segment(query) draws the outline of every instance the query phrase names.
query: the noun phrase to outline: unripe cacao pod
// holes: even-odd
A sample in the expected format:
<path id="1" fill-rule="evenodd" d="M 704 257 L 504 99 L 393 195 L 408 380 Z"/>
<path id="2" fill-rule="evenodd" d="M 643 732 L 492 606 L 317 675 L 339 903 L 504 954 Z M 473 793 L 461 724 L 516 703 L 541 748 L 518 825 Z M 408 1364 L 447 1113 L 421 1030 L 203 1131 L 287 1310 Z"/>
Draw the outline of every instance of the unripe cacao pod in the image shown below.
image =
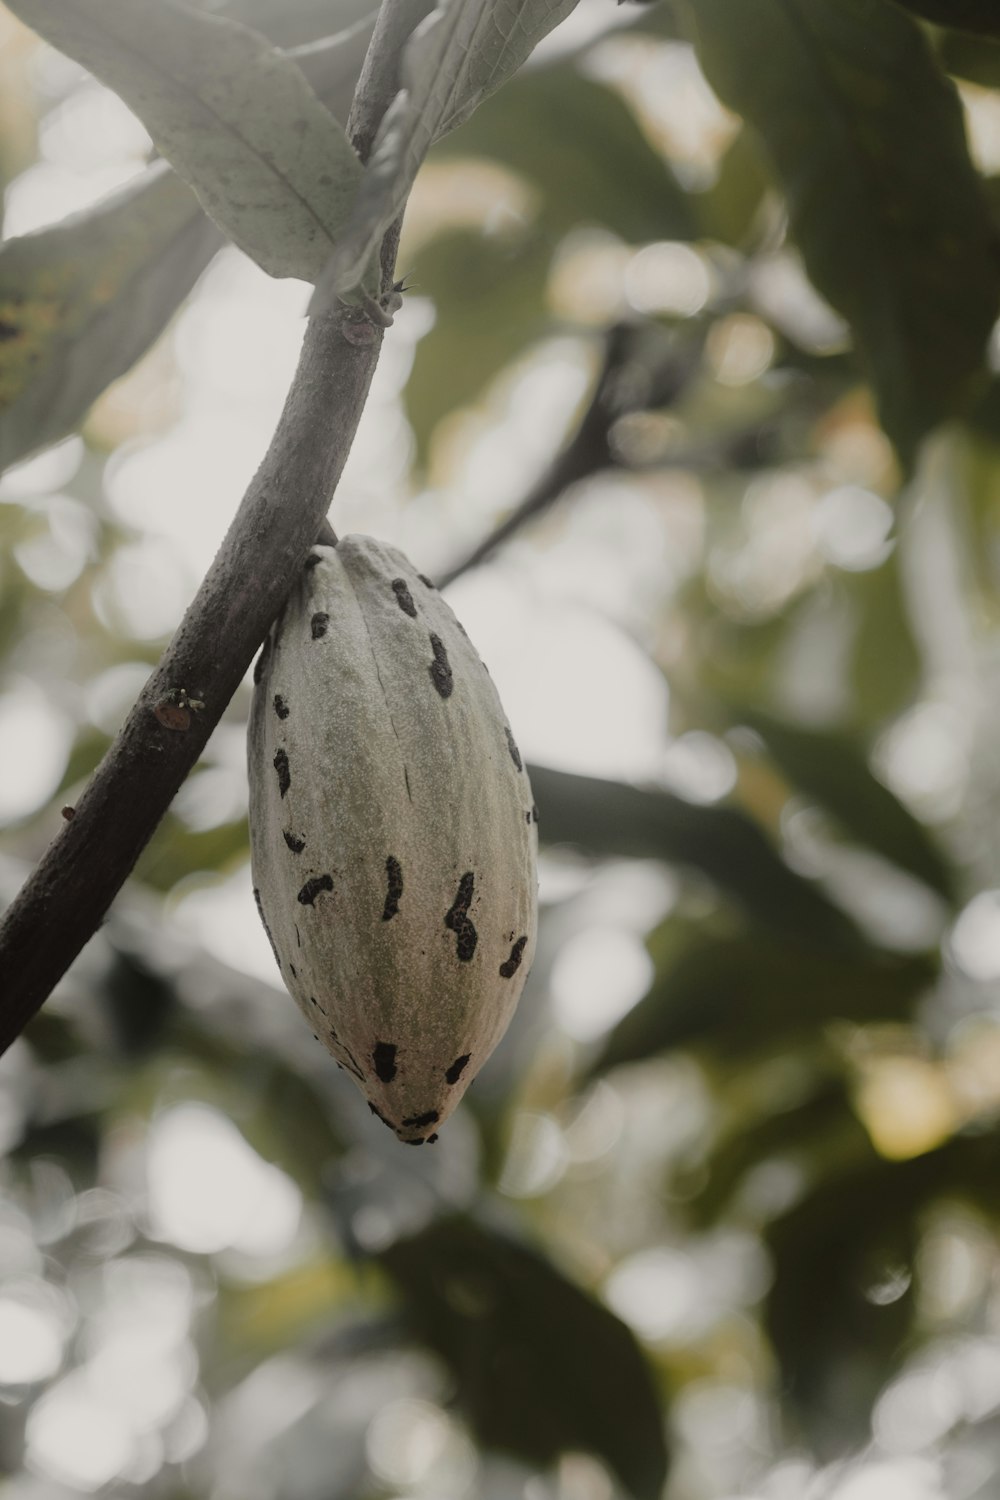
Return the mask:
<path id="1" fill-rule="evenodd" d="M 537 822 L 528 777 L 490 676 L 448 604 L 400 552 L 369 536 L 353 535 L 312 552 L 258 659 L 249 736 L 250 831 L 255 897 L 286 986 L 332 1056 L 354 1077 L 374 1112 L 408 1144 L 432 1140 L 506 1030 L 528 973 L 535 947 Z"/>

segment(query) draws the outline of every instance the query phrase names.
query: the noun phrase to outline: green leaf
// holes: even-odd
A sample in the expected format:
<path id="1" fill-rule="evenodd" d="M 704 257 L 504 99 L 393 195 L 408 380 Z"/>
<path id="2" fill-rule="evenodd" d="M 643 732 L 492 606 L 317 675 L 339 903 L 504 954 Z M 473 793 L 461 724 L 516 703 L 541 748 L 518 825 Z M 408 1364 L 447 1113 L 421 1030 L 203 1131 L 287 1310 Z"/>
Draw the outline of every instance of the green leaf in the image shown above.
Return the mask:
<path id="1" fill-rule="evenodd" d="M 535 67 L 508 81 L 501 93 L 483 104 L 461 128 L 435 148 L 434 159 L 485 157 L 503 163 L 538 189 L 539 201 L 535 223 L 555 240 L 577 225 L 599 223 L 633 244 L 658 239 L 693 239 L 700 233 L 696 201 L 682 190 L 667 163 L 649 144 L 631 111 L 616 93 L 580 73 L 572 61 Z"/>
<path id="2" fill-rule="evenodd" d="M 161 1045 L 173 1010 L 177 1003 L 175 985 L 140 954 L 122 946 L 115 949 L 112 964 L 102 989 L 102 996 L 113 1036 L 118 1048 L 128 1058 L 137 1059 L 155 1050 Z"/>
<path id="3" fill-rule="evenodd" d="M 760 932 L 729 934 L 668 920 L 651 937 L 649 947 L 657 968 L 648 994 L 615 1026 L 590 1070 L 592 1074 L 676 1048 L 692 1046 L 723 1057 L 746 1057 L 817 1036 L 824 1024 L 835 1019 L 865 1022 L 906 1019 L 936 978 L 937 964 L 928 955 L 902 956 L 870 949 L 851 955 L 817 951 L 776 940 Z"/>
<path id="4" fill-rule="evenodd" d="M 402 1292 L 414 1330 L 445 1361 L 455 1380 L 455 1394 L 482 1445 L 511 1452 L 533 1464 L 548 1465 L 564 1450 L 587 1450 L 605 1461 L 637 1500 L 659 1500 L 668 1467 L 659 1394 L 633 1335 L 614 1315 L 562 1275 L 538 1253 L 506 1235 L 468 1219 L 454 1218 L 436 1222 L 413 1238 L 397 1241 L 378 1258 Z"/>
<path id="5" fill-rule="evenodd" d="M 937 1199 L 969 1201 L 976 1210 L 995 1216 L 998 1207 L 997 1134 L 957 1136 L 938 1148 L 906 1161 L 886 1162 L 865 1145 L 834 1174 L 825 1174 L 801 1201 L 771 1225 L 765 1237 L 774 1267 L 774 1282 L 765 1306 L 765 1321 L 781 1366 L 782 1385 L 820 1454 L 831 1455 L 867 1438 L 870 1405 L 906 1351 L 916 1305 L 910 1282 L 923 1217 Z"/>
<path id="6" fill-rule="evenodd" d="M 156 339 L 222 242 L 186 185 L 163 163 L 156 163 L 120 192 L 51 228 L 10 241 L 0 249 L 0 470 L 80 426 L 91 404 L 113 380 L 125 373 Z M 372 26 L 366 18 L 358 26 L 295 53 L 295 59 L 328 108 L 345 120 Z"/>
<path id="7" fill-rule="evenodd" d="M 1000 87 L 1000 42 L 988 42 L 960 31 L 949 31 L 938 37 L 938 53 L 942 67 L 949 73 L 959 78 L 991 88 Z"/>
<path id="8" fill-rule="evenodd" d="M 851 602 L 856 621 L 851 658 L 851 707 L 859 724 L 867 728 L 877 728 L 912 704 L 919 690 L 923 668 L 920 650 L 913 631 L 897 553 L 895 551 L 880 567 L 856 574 L 844 574 L 838 581 L 838 593 L 843 593 Z"/>
<path id="9" fill-rule="evenodd" d="M 190 831 L 174 813 L 169 812 L 136 863 L 135 877 L 159 891 L 168 891 L 179 881 L 196 872 L 225 870 L 233 867 L 247 855 L 249 843 L 246 817 L 241 818 L 201 831 Z"/>
<path id="10" fill-rule="evenodd" d="M 1000 272 L 995 232 L 966 145 L 961 108 L 953 85 L 944 77 L 919 26 L 886 0 L 699 0 L 691 9 L 701 59 L 713 88 L 759 132 L 785 193 L 792 227 L 814 285 L 848 321 L 876 391 L 882 422 L 906 465 L 912 464 L 916 445 L 935 424 L 966 409 L 983 377 L 985 345 L 997 312 Z"/>
<path id="11" fill-rule="evenodd" d="M 51 228 L 8 241 L 0 250 L 0 470 L 77 427 L 95 398 L 138 359 L 156 338 L 221 243 L 217 231 L 205 219 L 189 189 L 161 162 L 113 197 Z"/>
<path id="12" fill-rule="evenodd" d="M 52 43 L 114 88 L 145 124 L 159 149 L 197 192 L 202 203 L 226 234 L 269 274 L 314 280 L 346 223 L 361 175 L 361 166 L 342 126 L 320 103 L 297 66 L 271 47 L 263 37 L 235 22 L 200 11 L 175 0 L 37 0 L 12 0 L 11 9 Z"/>
<path id="13" fill-rule="evenodd" d="M 709 189 L 694 196 L 693 201 L 702 233 L 737 248 L 745 248 L 750 237 L 768 185 L 768 179 L 759 144 L 751 131 L 743 129 L 736 136 L 720 160 L 718 178 Z"/>
<path id="14" fill-rule="evenodd" d="M 871 1405 L 901 1355 L 903 1344 L 912 1327 L 914 1304 L 910 1270 L 917 1243 L 916 1208 L 922 1201 L 927 1157 L 897 1164 L 881 1160 L 865 1143 L 855 1164 L 832 1177 L 826 1175 L 799 1203 L 772 1224 L 764 1238 L 772 1258 L 774 1280 L 765 1305 L 765 1323 L 780 1366 L 782 1388 L 818 1454 L 829 1457 L 866 1438 Z M 891 1288 L 896 1281 L 899 1295 L 879 1292 L 879 1287 Z"/>
<path id="15" fill-rule="evenodd" d="M 510 241 L 461 231 L 437 237 L 422 248 L 412 264 L 414 287 L 434 300 L 437 314 L 434 326 L 419 343 L 404 397 L 421 458 L 425 457 L 433 429 L 442 417 L 475 399 L 506 364 L 551 327 L 544 293 L 550 258 L 549 246 L 534 233 Z"/>
<path id="16" fill-rule="evenodd" d="M 526 59 L 536 44 L 574 8 L 577 0 L 444 0 L 416 29 L 404 48 L 401 66 L 402 87 L 382 119 L 346 231 L 316 288 L 310 310 L 317 310 L 357 285 L 381 236 L 402 209 L 422 161 L 435 140 L 456 127 Z"/>
<path id="17" fill-rule="evenodd" d="M 786 777 L 834 816 L 848 834 L 919 879 L 950 901 L 955 899 L 955 874 L 926 828 L 872 772 L 861 746 L 843 736 L 790 725 L 756 710 L 737 709 L 734 716 L 757 733 Z"/>
<path id="18" fill-rule="evenodd" d="M 748 1108 L 736 1109 L 730 1116 L 729 1127 L 718 1137 L 707 1157 L 694 1167 L 694 1194 L 685 1200 L 693 1223 L 700 1228 L 710 1227 L 726 1214 L 743 1210 L 739 1197 L 748 1177 L 758 1168 L 776 1160 L 792 1161 L 805 1170 L 811 1180 L 846 1158 L 865 1150 L 867 1142 L 865 1131 L 853 1110 L 844 1074 L 824 1071 L 813 1078 L 793 1104 L 762 1091 L 753 1095 L 754 1077 L 741 1063 L 735 1087 L 745 1099 L 749 1093 L 765 1112 L 748 1117 Z M 761 1063 L 765 1074 L 772 1064 L 770 1056 Z M 773 1217 L 765 1210 L 759 1217 Z"/>
<path id="19" fill-rule="evenodd" d="M 534 766 L 529 768 L 534 793 L 540 812 L 539 834 L 546 843 L 569 842 L 592 854 L 660 859 L 692 868 L 708 876 L 722 891 L 735 898 L 750 916 L 802 943 L 850 949 L 859 945 L 860 937 L 850 919 L 815 886 L 789 869 L 757 824 L 736 808 L 695 805 L 671 794 Z"/>
<path id="20" fill-rule="evenodd" d="M 981 36 L 1000 38 L 1000 13 L 994 0 L 895 0 L 898 4 L 919 17 L 939 25 L 966 31 Z"/>

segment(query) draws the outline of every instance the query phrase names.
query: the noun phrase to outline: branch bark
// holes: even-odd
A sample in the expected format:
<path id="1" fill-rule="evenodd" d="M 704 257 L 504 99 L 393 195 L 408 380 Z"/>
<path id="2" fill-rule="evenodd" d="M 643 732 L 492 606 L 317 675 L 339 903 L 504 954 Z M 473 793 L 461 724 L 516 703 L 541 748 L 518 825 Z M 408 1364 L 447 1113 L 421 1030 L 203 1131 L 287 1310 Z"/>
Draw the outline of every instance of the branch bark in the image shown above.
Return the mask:
<path id="1" fill-rule="evenodd" d="M 77 805 L 0 921 L 0 1054 L 17 1038 L 96 929 L 221 717 L 324 524 L 328 506 L 353 442 L 380 352 L 383 329 L 360 319 L 357 310 L 339 306 L 308 323 L 299 364 L 273 439 L 208 572 L 167 649 Z M 398 28 L 382 28 L 373 38 L 366 63 L 366 73 L 383 81 L 393 64 L 381 51 L 399 45 Z M 398 222 L 386 235 L 382 249 L 382 286 L 391 290 L 399 229 Z M 360 131 L 354 142 L 364 158 L 367 142 Z M 371 119 L 362 100 L 361 119 Z"/>

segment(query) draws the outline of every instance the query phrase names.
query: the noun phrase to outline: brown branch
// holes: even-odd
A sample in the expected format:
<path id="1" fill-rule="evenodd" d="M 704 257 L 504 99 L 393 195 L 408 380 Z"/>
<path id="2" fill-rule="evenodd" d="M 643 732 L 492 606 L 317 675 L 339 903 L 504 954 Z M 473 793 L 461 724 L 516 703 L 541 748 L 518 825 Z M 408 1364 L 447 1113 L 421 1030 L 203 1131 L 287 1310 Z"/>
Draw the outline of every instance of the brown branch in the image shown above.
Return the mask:
<path id="1" fill-rule="evenodd" d="M 623 322 L 608 330 L 601 367 L 592 395 L 573 436 L 510 514 L 463 558 L 437 580 L 440 589 L 488 559 L 523 526 L 551 508 L 572 485 L 608 467 L 616 467 L 621 463 L 615 452 L 611 435 L 615 422 L 629 411 L 673 404 L 689 382 L 700 357 L 700 344 L 663 359 L 662 354 L 650 364 L 642 349 L 643 329 Z"/>
<path id="2" fill-rule="evenodd" d="M 208 572 L 177 631 L 77 805 L 0 921 L 0 1054 L 18 1036 L 95 931 L 226 708 L 323 525 L 330 500 L 349 453 L 377 363 L 383 330 L 359 318 L 357 310 L 340 306 L 308 323 L 299 364 L 273 439 Z M 391 290 L 399 223 L 386 234 L 382 249 L 383 289 Z M 380 42 L 374 37 L 368 61 Z"/>

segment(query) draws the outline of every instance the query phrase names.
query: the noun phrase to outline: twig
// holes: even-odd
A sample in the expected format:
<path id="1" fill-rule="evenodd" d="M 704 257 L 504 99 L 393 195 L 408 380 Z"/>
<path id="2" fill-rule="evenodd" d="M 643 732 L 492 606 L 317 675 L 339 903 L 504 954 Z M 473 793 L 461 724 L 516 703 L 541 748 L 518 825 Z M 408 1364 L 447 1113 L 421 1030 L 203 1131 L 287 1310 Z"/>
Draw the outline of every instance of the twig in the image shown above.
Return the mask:
<path id="1" fill-rule="evenodd" d="M 366 336 L 359 341 L 357 312 L 339 306 L 308 324 L 299 364 L 272 442 L 205 578 L 176 633 L 78 803 L 0 922 L 0 1054 L 20 1034 L 98 926 L 227 706 L 320 530 L 354 438 L 380 352 L 383 328 L 366 324 Z M 383 288 L 391 291 L 399 223 L 386 234 L 382 249 Z M 375 34 L 365 71 L 384 76 L 387 64 L 378 58 L 379 34 Z"/>
<path id="2" fill-rule="evenodd" d="M 620 465 L 610 439 L 615 420 L 631 410 L 673 404 L 690 379 L 700 356 L 700 345 L 647 368 L 638 347 L 643 330 L 623 322 L 612 327 L 607 336 L 602 364 L 590 401 L 569 444 L 555 458 L 514 510 L 482 541 L 436 581 L 441 589 L 492 556 L 497 549 L 528 523 L 552 507 L 572 484 L 606 468 Z"/>
<path id="3" fill-rule="evenodd" d="M 382 118 L 400 88 L 399 61 L 406 42 L 418 24 L 434 9 L 435 0 L 383 0 L 358 84 L 347 127 L 351 138 L 364 160 L 370 153 Z"/>

